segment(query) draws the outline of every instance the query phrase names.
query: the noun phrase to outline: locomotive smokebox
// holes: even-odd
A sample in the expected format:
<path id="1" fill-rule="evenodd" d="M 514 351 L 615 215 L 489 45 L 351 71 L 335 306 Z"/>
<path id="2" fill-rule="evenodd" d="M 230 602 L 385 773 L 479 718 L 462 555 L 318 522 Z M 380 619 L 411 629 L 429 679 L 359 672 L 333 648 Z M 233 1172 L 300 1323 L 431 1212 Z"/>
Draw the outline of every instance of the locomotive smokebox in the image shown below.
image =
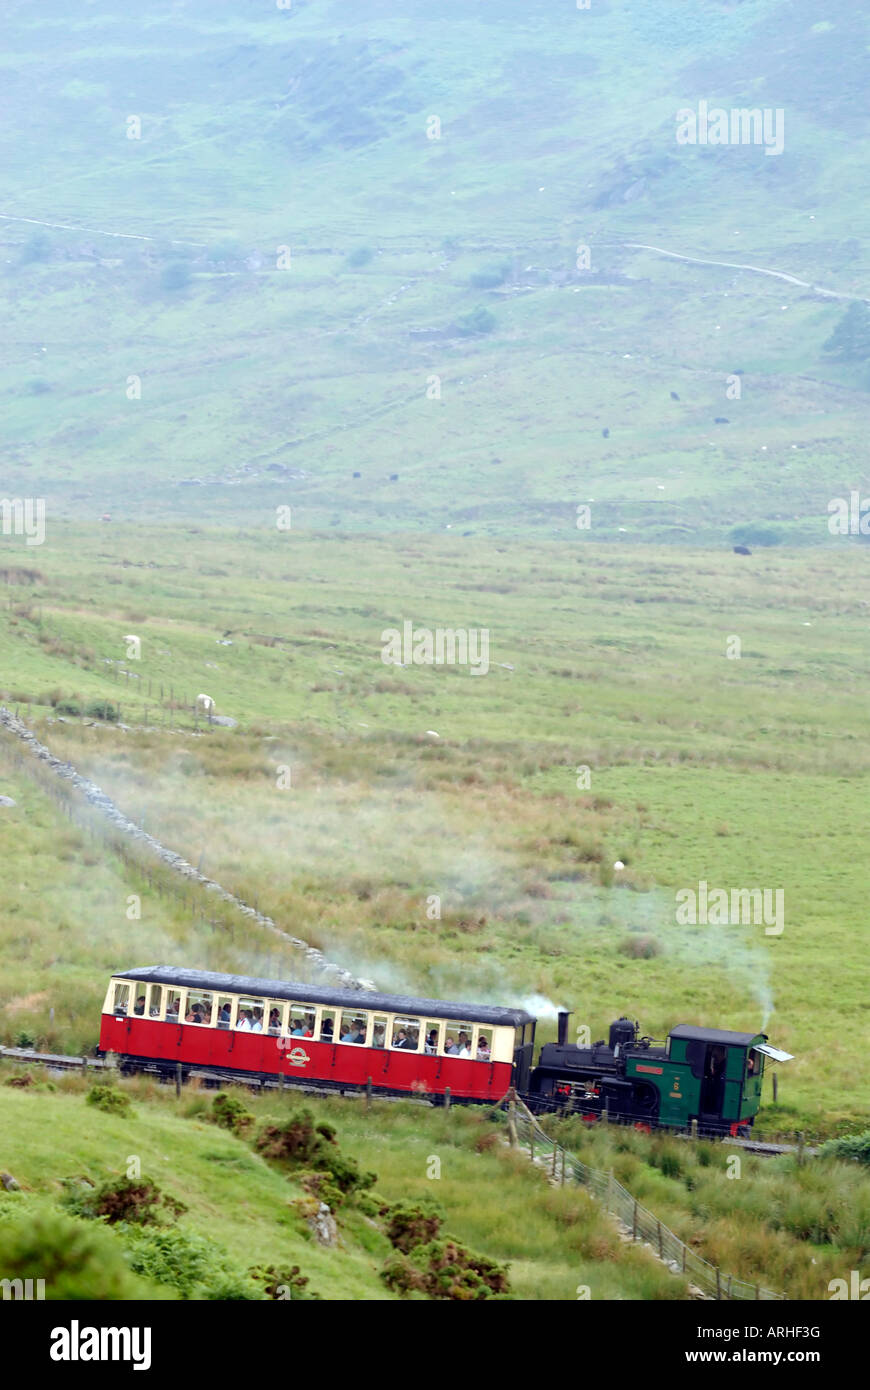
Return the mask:
<path id="1" fill-rule="evenodd" d="M 636 1024 L 626 1017 L 622 1017 L 611 1024 L 609 1034 L 609 1045 L 612 1051 L 618 1046 L 621 1052 L 626 1046 L 635 1043 L 637 1030 Z"/>
<path id="2" fill-rule="evenodd" d="M 559 1046 L 565 1046 L 567 1039 L 568 1020 L 571 1016 L 571 1011 L 560 1010 L 557 1015 L 558 1019 L 558 1025 L 557 1041 Z"/>

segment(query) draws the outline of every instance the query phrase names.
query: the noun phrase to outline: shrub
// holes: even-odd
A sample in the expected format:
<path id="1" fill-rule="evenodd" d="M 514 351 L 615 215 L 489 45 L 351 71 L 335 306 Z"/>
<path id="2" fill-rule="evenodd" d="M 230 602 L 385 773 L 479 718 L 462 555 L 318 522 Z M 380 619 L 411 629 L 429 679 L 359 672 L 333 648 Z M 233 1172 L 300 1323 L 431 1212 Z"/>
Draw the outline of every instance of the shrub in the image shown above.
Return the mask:
<path id="1" fill-rule="evenodd" d="M 361 246 L 354 249 L 348 256 L 345 263 L 352 268 L 360 268 L 370 263 L 374 254 L 371 248 L 367 246 Z"/>
<path id="2" fill-rule="evenodd" d="M 343 1155 L 337 1146 L 334 1127 L 324 1123 L 315 1126 L 310 1111 L 304 1110 L 292 1116 L 282 1125 L 263 1126 L 258 1136 L 255 1147 L 267 1157 L 292 1166 L 300 1165 L 306 1168 L 328 1173 L 335 1187 L 344 1195 L 373 1186 L 377 1179 L 375 1174 L 361 1172 L 355 1159 Z"/>
<path id="3" fill-rule="evenodd" d="M 163 1192 L 154 1181 L 147 1178 L 109 1178 L 97 1189 L 86 1179 L 69 1180 L 66 1184 L 67 1191 L 64 1201 L 67 1208 L 74 1214 L 86 1219 L 104 1220 L 107 1225 L 122 1223 L 133 1226 L 149 1226 L 158 1224 L 163 1213 L 159 1208 L 163 1207 L 173 1221 L 187 1210 L 185 1204 Z"/>
<path id="4" fill-rule="evenodd" d="M 250 1277 L 256 1282 L 261 1284 L 267 1297 L 286 1301 L 313 1300 L 319 1299 L 319 1295 L 307 1290 L 309 1279 L 301 1274 L 299 1266 L 293 1266 L 287 1270 L 272 1266 L 266 1267 L 254 1267 L 249 1270 Z"/>
<path id="5" fill-rule="evenodd" d="M 418 1246 L 408 1255 L 398 1253 L 386 1263 L 380 1275 L 389 1287 L 400 1293 L 418 1291 L 433 1299 L 460 1301 L 477 1301 L 505 1295 L 508 1291 L 508 1267 L 474 1253 L 450 1238 Z"/>
<path id="6" fill-rule="evenodd" d="M 422 1203 L 399 1202 L 385 1212 L 388 1216 L 386 1234 L 392 1245 L 401 1252 L 407 1254 L 416 1246 L 428 1244 L 438 1237 L 443 1220 L 442 1212 L 430 1200 Z"/>
<path id="7" fill-rule="evenodd" d="M 81 705 L 75 701 L 66 699 L 58 702 L 55 707 L 57 713 L 61 715 L 78 716 L 82 713 Z"/>
<path id="8" fill-rule="evenodd" d="M 483 306 L 479 306 L 461 317 L 457 323 L 457 328 L 460 334 L 464 336 L 480 335 L 492 332 L 496 325 L 495 316 Z"/>
<path id="9" fill-rule="evenodd" d="M 234 1268 L 227 1253 L 221 1246 L 202 1235 L 182 1229 L 151 1228 L 144 1230 L 131 1228 L 121 1233 L 127 1247 L 129 1266 L 135 1271 L 162 1285 L 174 1289 L 182 1299 L 263 1301 L 267 1295 L 257 1283 Z"/>
<path id="10" fill-rule="evenodd" d="M 6 1279 L 44 1279 L 47 1299 L 81 1301 L 134 1300 L 148 1294 L 131 1274 L 124 1260 L 122 1249 L 109 1233 L 57 1212 L 45 1212 L 26 1207 L 21 1213 L 13 1212 L 0 1222 L 0 1269 Z"/>
<path id="11" fill-rule="evenodd" d="M 106 700 L 92 702 L 86 707 L 84 712 L 86 716 L 97 719 L 113 722 L 118 721 L 118 708 Z"/>
<path id="12" fill-rule="evenodd" d="M 870 1129 L 862 1133 L 849 1135 L 828 1141 L 821 1146 L 820 1153 L 822 1157 L 832 1157 L 856 1162 L 866 1166 L 870 1166 Z"/>
<path id="13" fill-rule="evenodd" d="M 129 1116 L 131 1108 L 131 1104 L 129 1096 L 110 1085 L 104 1084 L 96 1084 L 91 1088 L 86 1097 L 87 1103 L 107 1113 Z"/>
<path id="14" fill-rule="evenodd" d="M 24 1030 L 20 1030 L 16 1036 L 15 1045 L 17 1048 L 28 1049 L 33 1049 L 36 1045 L 36 1040 L 33 1035 Z"/>
<path id="15" fill-rule="evenodd" d="M 323 1150 L 323 1137 L 316 1132 L 311 1111 L 304 1110 L 292 1116 L 282 1125 L 263 1126 L 257 1139 L 256 1146 L 265 1156 L 279 1161 L 312 1165 L 315 1157 L 321 1157 Z"/>
<path id="16" fill-rule="evenodd" d="M 158 1186 L 152 1179 L 108 1179 L 90 1196 L 82 1199 L 81 1206 L 82 1214 L 89 1214 L 95 1218 L 101 1218 L 110 1225 L 120 1222 L 141 1225 L 157 1224 L 162 1195 Z"/>
<path id="17" fill-rule="evenodd" d="M 618 947 L 620 953 L 629 957 L 637 959 L 649 959 L 661 954 L 661 946 L 654 937 L 646 935 L 628 937 L 623 940 Z"/>
<path id="18" fill-rule="evenodd" d="M 247 1110 L 242 1100 L 235 1096 L 226 1094 L 222 1094 L 214 1098 L 210 1119 L 216 1124 L 233 1132 L 238 1135 L 244 1135 L 254 1120 L 254 1115 Z"/>

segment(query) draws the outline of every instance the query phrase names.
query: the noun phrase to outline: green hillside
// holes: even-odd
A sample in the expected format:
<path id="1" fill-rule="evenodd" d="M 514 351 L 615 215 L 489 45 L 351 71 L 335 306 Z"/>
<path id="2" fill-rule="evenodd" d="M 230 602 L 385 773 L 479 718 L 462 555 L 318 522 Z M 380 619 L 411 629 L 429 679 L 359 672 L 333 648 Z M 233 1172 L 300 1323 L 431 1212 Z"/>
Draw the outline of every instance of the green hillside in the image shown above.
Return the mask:
<path id="1" fill-rule="evenodd" d="M 857 153 L 868 122 L 862 87 L 867 18 L 847 0 L 819 9 L 807 0 L 639 4 L 457 3 L 298 0 L 290 7 L 157 2 L 140 12 L 102 0 L 74 19 L 60 3 L 12 5 L 3 70 L 8 111 L 38 113 L 8 125 L 3 233 L 6 345 L 0 364 L 9 495 L 47 495 L 50 515 L 264 520 L 291 504 L 297 527 L 403 531 L 469 529 L 475 534 L 570 535 L 579 505 L 595 499 L 592 525 L 600 536 L 720 544 L 735 524 L 762 524 L 797 542 L 827 542 L 826 503 L 866 475 L 860 460 L 869 363 L 835 361 L 822 350 L 847 303 L 756 272 L 689 263 L 643 249 L 772 269 L 847 296 L 867 294 L 867 177 Z M 785 149 L 677 144 L 676 111 L 701 102 L 784 110 Z"/>

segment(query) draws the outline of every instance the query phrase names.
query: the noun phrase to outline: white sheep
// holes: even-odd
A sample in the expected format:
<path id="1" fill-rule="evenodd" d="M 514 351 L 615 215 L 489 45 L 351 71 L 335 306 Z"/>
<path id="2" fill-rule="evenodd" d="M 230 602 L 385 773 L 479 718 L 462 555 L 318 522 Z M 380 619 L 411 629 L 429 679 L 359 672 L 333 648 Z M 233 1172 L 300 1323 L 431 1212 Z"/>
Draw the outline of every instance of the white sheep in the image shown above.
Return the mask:
<path id="1" fill-rule="evenodd" d="M 200 693 L 196 699 L 196 706 L 197 712 L 201 712 L 211 717 L 215 711 L 215 703 L 212 697 L 206 694 Z"/>

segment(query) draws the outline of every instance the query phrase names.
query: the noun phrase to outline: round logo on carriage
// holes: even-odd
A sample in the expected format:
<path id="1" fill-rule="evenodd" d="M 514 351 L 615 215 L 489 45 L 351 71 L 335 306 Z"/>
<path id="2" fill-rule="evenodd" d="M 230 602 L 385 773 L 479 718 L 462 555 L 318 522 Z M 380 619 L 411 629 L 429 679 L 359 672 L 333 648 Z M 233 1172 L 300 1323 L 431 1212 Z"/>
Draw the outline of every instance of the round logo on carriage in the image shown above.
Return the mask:
<path id="1" fill-rule="evenodd" d="M 296 1046 L 286 1053 L 288 1064 L 295 1067 L 304 1067 L 311 1060 L 303 1047 Z"/>

